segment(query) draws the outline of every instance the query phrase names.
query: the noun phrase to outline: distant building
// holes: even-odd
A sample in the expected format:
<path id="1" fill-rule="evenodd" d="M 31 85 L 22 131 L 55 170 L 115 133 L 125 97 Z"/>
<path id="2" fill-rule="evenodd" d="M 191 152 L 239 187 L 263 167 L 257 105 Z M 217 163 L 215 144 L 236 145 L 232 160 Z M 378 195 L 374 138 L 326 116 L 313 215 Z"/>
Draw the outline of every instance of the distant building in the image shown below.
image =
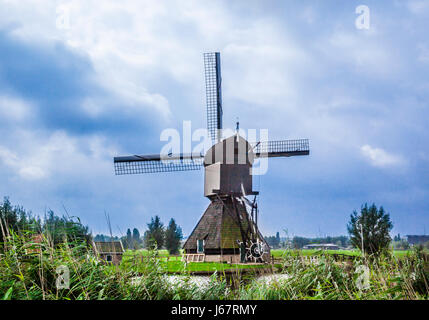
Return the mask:
<path id="1" fill-rule="evenodd" d="M 40 254 L 41 252 L 41 246 L 43 242 L 43 235 L 41 234 L 35 234 L 31 236 L 31 240 L 24 244 L 24 249 L 26 254 Z"/>
<path id="2" fill-rule="evenodd" d="M 340 249 L 338 245 L 332 244 L 308 244 L 303 247 L 303 249 L 317 249 L 332 250 L 336 250 Z"/>
<path id="3" fill-rule="evenodd" d="M 117 265 L 119 265 L 122 259 L 122 256 L 124 252 L 124 249 L 122 244 L 121 241 L 107 241 L 109 242 L 94 241 L 93 243 L 93 247 L 96 254 L 100 259 L 112 264 Z"/>
<path id="4" fill-rule="evenodd" d="M 409 244 L 414 245 L 418 244 L 422 244 L 429 241 L 429 235 L 406 235 L 407 240 Z"/>

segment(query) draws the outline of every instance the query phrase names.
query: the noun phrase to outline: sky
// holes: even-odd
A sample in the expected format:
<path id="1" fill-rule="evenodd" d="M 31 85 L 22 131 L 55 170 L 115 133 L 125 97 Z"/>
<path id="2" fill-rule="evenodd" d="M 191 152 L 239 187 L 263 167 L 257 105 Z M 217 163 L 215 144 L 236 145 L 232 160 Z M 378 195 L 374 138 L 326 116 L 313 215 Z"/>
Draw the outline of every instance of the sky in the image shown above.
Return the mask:
<path id="1" fill-rule="evenodd" d="M 429 0 L 384 1 L 320 1 L 236 1 L 76 0 L 70 1 L 0 0 L 0 197 L 8 196 L 12 202 L 40 215 L 50 209 L 60 215 L 78 216 L 95 233 L 109 233 L 105 213 L 109 214 L 114 235 L 124 235 L 127 228 L 137 227 L 142 234 L 152 216 L 159 215 L 165 224 L 173 217 L 187 236 L 210 202 L 203 195 L 204 172 L 200 171 L 120 176 L 114 175 L 113 156 L 159 153 L 165 142 L 160 140 L 161 131 L 170 128 L 182 131 L 183 121 L 191 121 L 193 131 L 206 125 L 203 52 L 221 52 L 224 127 L 234 128 L 237 116 L 243 129 L 269 129 L 269 140 L 310 138 L 311 156 L 270 159 L 267 174 L 254 178 L 254 189 L 259 190 L 260 228 L 264 235 L 312 236 L 343 235 L 351 213 L 367 202 L 383 206 L 390 215 L 394 225 L 393 234 L 421 234 L 429 232 L 429 94 Z M 369 10 L 369 28 L 360 28 L 356 8 L 365 4 Z"/>

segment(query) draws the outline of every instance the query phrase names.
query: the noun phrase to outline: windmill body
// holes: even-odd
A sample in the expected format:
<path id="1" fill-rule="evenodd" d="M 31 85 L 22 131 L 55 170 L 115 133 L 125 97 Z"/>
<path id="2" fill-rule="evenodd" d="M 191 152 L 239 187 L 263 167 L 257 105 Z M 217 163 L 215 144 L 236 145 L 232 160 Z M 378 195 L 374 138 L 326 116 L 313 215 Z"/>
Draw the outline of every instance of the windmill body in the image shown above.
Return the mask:
<path id="1" fill-rule="evenodd" d="M 237 134 L 217 143 L 209 149 L 204 158 L 205 180 L 204 195 L 209 198 L 213 198 L 215 195 L 242 194 L 243 190 L 245 194 L 250 195 L 254 194 L 252 190 L 252 179 L 251 170 L 254 160 L 254 154 L 251 145 L 242 137 Z"/>
<path id="2" fill-rule="evenodd" d="M 258 192 L 253 190 L 252 181 L 252 167 L 255 160 L 259 158 L 296 156 L 309 154 L 309 144 L 307 139 L 272 141 L 259 141 L 253 145 L 237 133 L 225 139 L 222 138 L 222 109 L 220 63 L 220 53 L 204 53 L 206 89 L 207 115 L 207 127 L 213 142 L 212 146 L 205 154 L 195 153 L 188 154 L 148 155 L 136 155 L 114 158 L 115 170 L 116 175 L 129 174 L 197 170 L 203 167 L 205 172 L 204 187 L 204 194 L 211 202 L 183 246 L 185 257 L 188 261 L 223 261 L 235 263 L 242 262 L 267 262 L 270 256 L 270 249 L 258 228 L 258 213 L 257 198 Z M 253 196 L 253 200 L 248 199 Z"/>

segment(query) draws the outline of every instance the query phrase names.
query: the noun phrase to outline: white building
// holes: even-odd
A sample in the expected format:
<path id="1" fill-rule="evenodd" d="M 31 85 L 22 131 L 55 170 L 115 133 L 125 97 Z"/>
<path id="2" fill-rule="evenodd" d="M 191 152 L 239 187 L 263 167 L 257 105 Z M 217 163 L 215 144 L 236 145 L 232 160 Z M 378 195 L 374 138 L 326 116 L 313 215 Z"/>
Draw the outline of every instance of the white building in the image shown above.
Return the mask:
<path id="1" fill-rule="evenodd" d="M 340 249 L 338 245 L 332 244 L 308 244 L 303 247 L 303 249 L 315 249 L 332 250 L 336 250 Z"/>

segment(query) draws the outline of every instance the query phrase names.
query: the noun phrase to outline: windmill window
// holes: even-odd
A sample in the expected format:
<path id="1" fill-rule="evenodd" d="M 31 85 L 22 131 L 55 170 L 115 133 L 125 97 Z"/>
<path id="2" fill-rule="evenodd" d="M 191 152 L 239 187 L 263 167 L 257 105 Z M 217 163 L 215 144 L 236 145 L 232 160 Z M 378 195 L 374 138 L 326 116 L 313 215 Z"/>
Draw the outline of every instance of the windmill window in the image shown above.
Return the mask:
<path id="1" fill-rule="evenodd" d="M 205 241 L 202 239 L 198 239 L 197 242 L 197 253 L 203 253 L 204 251 L 204 247 Z"/>

